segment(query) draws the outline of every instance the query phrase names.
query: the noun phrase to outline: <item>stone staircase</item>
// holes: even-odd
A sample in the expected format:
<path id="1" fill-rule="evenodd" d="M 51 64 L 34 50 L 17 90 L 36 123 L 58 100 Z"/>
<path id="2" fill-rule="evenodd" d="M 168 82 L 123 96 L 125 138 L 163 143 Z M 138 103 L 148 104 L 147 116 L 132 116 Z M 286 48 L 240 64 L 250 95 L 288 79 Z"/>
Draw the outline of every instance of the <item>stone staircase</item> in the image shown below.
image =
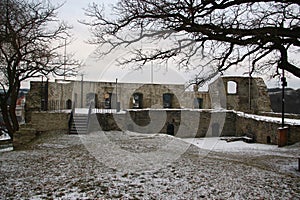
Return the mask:
<path id="1" fill-rule="evenodd" d="M 88 114 L 74 114 L 73 116 L 73 120 L 72 120 L 69 132 L 71 134 L 86 134 L 88 131 Z"/>

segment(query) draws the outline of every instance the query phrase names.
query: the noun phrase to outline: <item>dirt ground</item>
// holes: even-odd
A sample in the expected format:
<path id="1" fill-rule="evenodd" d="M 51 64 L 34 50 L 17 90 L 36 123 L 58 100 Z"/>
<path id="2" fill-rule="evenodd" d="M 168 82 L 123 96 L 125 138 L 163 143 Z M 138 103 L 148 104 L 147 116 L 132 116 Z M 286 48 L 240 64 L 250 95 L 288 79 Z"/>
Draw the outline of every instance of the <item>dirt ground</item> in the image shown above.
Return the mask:
<path id="1" fill-rule="evenodd" d="M 0 199 L 300 199 L 300 174 L 297 170 L 297 157 L 300 151 L 300 146 L 287 147 L 277 152 L 273 150 L 266 150 L 249 152 L 241 151 L 223 151 L 205 150 L 193 145 L 185 146 L 186 142 L 169 136 L 160 135 L 142 136 L 120 132 L 102 132 L 97 139 L 90 135 L 91 141 L 87 143 L 87 138 L 76 135 L 69 135 L 52 133 L 41 137 L 27 149 L 0 153 Z M 146 167 L 137 168 L 143 158 L 148 158 L 148 154 L 153 160 L 144 162 Z M 107 149 L 97 147 L 106 145 L 108 140 Z M 174 151 L 182 147 L 183 151 Z M 162 149 L 163 145 L 169 148 Z M 119 147 L 119 151 L 114 150 Z M 156 164 L 161 161 L 161 165 Z"/>

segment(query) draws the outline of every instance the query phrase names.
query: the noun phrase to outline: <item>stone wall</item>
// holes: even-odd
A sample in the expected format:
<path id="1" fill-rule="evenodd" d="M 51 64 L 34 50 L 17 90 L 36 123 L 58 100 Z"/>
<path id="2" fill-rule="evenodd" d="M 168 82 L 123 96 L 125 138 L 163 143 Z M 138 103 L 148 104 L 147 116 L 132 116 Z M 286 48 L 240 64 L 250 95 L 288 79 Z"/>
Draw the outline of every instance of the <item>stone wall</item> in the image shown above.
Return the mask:
<path id="1" fill-rule="evenodd" d="M 68 100 L 72 101 L 74 99 L 73 94 L 74 86 L 73 82 L 58 82 L 60 83 L 54 82 L 49 82 L 48 85 L 48 95 L 47 93 L 48 99 L 48 110 L 58 110 L 69 109 L 67 103 Z"/>
<path id="2" fill-rule="evenodd" d="M 172 124 L 174 127 L 174 134 L 178 137 L 191 137 L 232 136 L 236 136 L 235 123 L 235 114 L 232 112 L 226 112 L 210 110 L 184 110 L 180 109 L 162 110 L 152 110 L 145 109 L 141 110 L 129 110 L 128 112 L 121 114 L 104 113 L 104 114 L 97 113 L 96 118 L 93 114 L 89 130 L 91 131 L 102 130 L 106 131 L 115 130 L 128 130 L 143 133 L 167 133 L 168 125 Z M 97 121 L 95 124 L 95 118 Z"/>
<path id="3" fill-rule="evenodd" d="M 247 136 L 253 138 L 254 138 L 255 142 L 260 143 L 264 143 L 264 144 L 268 143 L 268 139 L 270 144 L 277 144 L 278 139 L 277 134 L 278 136 L 278 130 L 279 125 L 270 122 L 260 121 L 254 119 L 248 118 L 246 118 L 242 116 L 237 116 L 236 119 L 236 128 L 237 136 Z M 270 139 L 267 138 L 269 137 Z"/>
<path id="4" fill-rule="evenodd" d="M 28 123 L 31 121 L 31 113 L 37 111 L 41 111 L 41 101 L 42 97 L 41 93 L 41 87 L 44 85 L 40 82 L 35 82 L 31 81 L 30 84 L 30 89 L 26 97 L 25 112 L 25 122 Z"/>
<path id="5" fill-rule="evenodd" d="M 68 125 L 70 114 L 71 113 L 57 112 L 33 112 L 31 117 L 31 121 L 32 127 L 38 132 L 51 131 L 57 130 L 66 131 L 67 134 L 68 129 Z"/>
<path id="6" fill-rule="evenodd" d="M 120 104 L 121 109 L 129 109 L 133 108 L 133 93 L 139 93 L 143 94 L 143 108 L 150 108 L 154 106 L 156 108 L 163 108 L 163 94 L 168 93 L 173 94 L 172 105 L 173 108 L 180 108 L 184 107 L 193 108 L 194 92 L 185 92 L 184 85 L 174 84 L 153 84 L 131 83 L 124 83 L 104 82 L 76 81 L 64 82 L 60 81 L 54 82 L 48 82 L 48 86 L 47 90 L 41 90 L 41 86 L 46 84 L 44 83 L 34 81 L 30 83 L 30 89 L 27 100 L 27 106 L 29 110 L 36 111 L 41 110 L 41 105 L 42 95 L 47 96 L 47 100 L 48 110 L 59 110 L 68 109 L 68 105 L 67 101 L 70 101 L 72 106 L 75 105 L 76 108 L 88 108 L 92 100 L 96 108 L 105 108 L 105 100 L 109 94 L 113 108 L 115 104 L 117 100 Z M 207 101 L 207 97 L 204 97 L 205 101 L 205 107 L 209 107 L 209 101 Z M 47 94 L 42 94 L 43 92 L 47 92 Z M 197 95 L 203 97 L 203 95 L 199 94 Z"/>
<path id="7" fill-rule="evenodd" d="M 145 133 L 168 133 L 168 125 L 172 124 L 174 127 L 174 134 L 178 137 L 189 137 L 234 136 L 248 136 L 254 138 L 257 143 L 264 143 L 277 144 L 278 140 L 278 129 L 280 125 L 279 123 L 254 119 L 233 111 L 211 110 L 195 110 L 173 109 L 166 109 L 156 110 L 143 109 L 139 110 L 129 110 L 126 112 L 115 114 L 111 113 L 95 114 L 91 115 L 89 130 L 94 131 L 102 130 L 106 131 L 115 130 L 127 130 Z M 69 113 L 41 112 L 34 112 L 32 115 L 32 127 L 37 132 L 58 131 L 67 133 L 68 129 Z M 300 125 L 290 125 L 288 136 L 288 144 L 292 144 L 300 141 Z"/>
<path id="8" fill-rule="evenodd" d="M 20 130 L 15 133 L 14 135 L 13 142 L 13 146 L 14 150 L 18 150 L 26 148 L 27 145 L 31 142 L 35 140 L 37 136 L 37 130 L 31 127 L 20 127 Z"/>
<path id="9" fill-rule="evenodd" d="M 261 143 L 268 144 L 266 143 L 274 144 L 278 144 L 278 130 L 281 126 L 281 124 L 276 122 L 264 121 L 251 118 L 238 115 L 236 117 L 236 135 L 239 136 L 245 136 L 253 137 L 257 143 Z M 300 142 L 300 125 L 287 125 L 289 128 L 288 135 L 287 139 L 288 139 L 287 143 L 289 144 L 293 144 L 297 142 Z"/>
<path id="10" fill-rule="evenodd" d="M 267 112 L 271 112 L 271 106 L 270 99 L 268 93 L 267 88 L 262 78 L 257 77 L 253 78 L 245 77 L 225 76 L 216 80 L 212 85 L 218 85 L 213 88 L 214 91 L 210 91 L 210 93 L 214 93 L 215 91 L 219 91 L 225 94 L 226 98 L 222 101 L 226 103 L 226 106 L 221 107 L 228 110 L 233 110 L 251 113 Z"/>
<path id="11" fill-rule="evenodd" d="M 17 131 L 14 135 L 13 142 L 13 146 L 15 150 L 21 150 L 28 147 L 27 146 L 27 145 L 34 141 L 38 136 L 40 134 L 52 132 L 55 132 L 52 134 L 63 133 L 68 133 L 68 125 L 70 114 L 71 113 L 62 113 L 48 112 L 42 111 L 44 112 L 32 112 L 31 115 L 31 123 L 21 125 L 19 131 Z"/>
<path id="12" fill-rule="evenodd" d="M 292 126 L 287 126 L 289 127 L 288 136 L 288 144 L 293 144 L 297 142 L 300 142 L 300 125 L 294 125 Z"/>
<path id="13" fill-rule="evenodd" d="M 60 110 L 69 109 L 74 107 L 79 108 L 88 108 L 91 102 L 97 108 L 104 109 L 117 108 L 117 101 L 121 110 L 125 110 L 135 108 L 151 108 L 160 109 L 164 108 L 163 97 L 166 93 L 172 95 L 171 108 L 184 109 L 220 109 L 235 110 L 252 113 L 265 112 L 271 111 L 270 102 L 266 86 L 261 78 L 237 77 L 221 77 L 209 85 L 209 92 L 201 92 L 196 89 L 188 92 L 183 84 L 153 84 L 131 83 L 100 82 L 82 81 L 67 81 L 45 82 L 31 82 L 30 90 L 26 99 L 26 114 L 27 124 L 31 119 L 31 112 L 35 111 L 52 110 Z M 142 96 L 142 100 L 141 107 L 134 106 L 134 102 L 133 95 L 137 93 Z M 236 84 L 236 93 L 228 93 L 228 85 L 231 81 Z M 107 99 L 110 99 L 111 106 L 107 106 Z M 201 105 L 197 105 L 199 101 Z"/>
<path id="14" fill-rule="evenodd" d="M 96 129 L 92 130 L 99 130 L 99 128 L 106 131 L 115 130 L 127 130 L 145 133 L 167 133 L 167 128 L 169 124 L 174 124 L 174 134 L 178 137 L 194 137 L 239 136 L 246 136 L 254 138 L 255 142 L 267 144 L 267 143 L 274 144 L 278 144 L 278 129 L 281 125 L 278 123 L 254 119 L 237 114 L 233 111 L 197 110 L 199 111 L 191 110 L 171 109 L 173 110 L 130 110 L 125 114 L 97 114 L 97 118 L 99 122 Z M 300 141 L 300 125 L 289 125 L 288 144 L 293 144 Z M 158 119 L 162 118 L 161 122 L 156 122 L 151 126 L 151 119 Z"/>

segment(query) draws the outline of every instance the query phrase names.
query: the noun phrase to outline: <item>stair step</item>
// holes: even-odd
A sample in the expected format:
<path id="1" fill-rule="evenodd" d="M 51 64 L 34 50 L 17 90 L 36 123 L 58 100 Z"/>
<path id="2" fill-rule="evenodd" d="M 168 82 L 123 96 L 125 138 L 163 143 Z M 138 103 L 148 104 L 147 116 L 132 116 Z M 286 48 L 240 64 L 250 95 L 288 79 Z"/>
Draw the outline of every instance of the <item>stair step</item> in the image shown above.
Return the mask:
<path id="1" fill-rule="evenodd" d="M 69 133 L 72 134 L 86 134 L 88 131 L 88 123 L 87 125 L 88 119 L 88 115 L 86 114 L 74 114 L 72 123 L 70 129 Z"/>

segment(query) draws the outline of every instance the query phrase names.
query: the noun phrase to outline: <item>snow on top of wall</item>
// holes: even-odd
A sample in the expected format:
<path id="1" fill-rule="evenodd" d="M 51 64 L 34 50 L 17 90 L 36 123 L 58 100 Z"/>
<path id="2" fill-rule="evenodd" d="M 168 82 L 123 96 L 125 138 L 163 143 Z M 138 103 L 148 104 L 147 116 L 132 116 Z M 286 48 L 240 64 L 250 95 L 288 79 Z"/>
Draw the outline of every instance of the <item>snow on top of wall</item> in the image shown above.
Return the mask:
<path id="1" fill-rule="evenodd" d="M 236 112 L 238 116 L 253 119 L 258 121 L 262 121 L 276 123 L 281 124 L 282 120 L 282 118 L 280 117 L 273 117 L 257 115 L 253 114 L 249 114 L 242 112 Z M 292 125 L 300 125 L 300 119 L 295 119 L 285 118 L 284 120 L 285 124 Z"/>
<path id="2" fill-rule="evenodd" d="M 250 78 L 248 74 L 244 74 L 246 75 L 222 75 L 221 78 Z M 251 78 L 261 78 L 258 76 L 251 76 Z"/>
<path id="3" fill-rule="evenodd" d="M 204 111 L 213 113 L 224 112 L 233 112 L 237 114 L 237 116 L 253 119 L 258 121 L 262 121 L 274 123 L 281 124 L 283 118 L 279 117 L 274 117 L 251 114 L 248 114 L 243 112 L 231 110 L 221 109 L 223 108 L 217 109 L 202 109 L 182 108 L 175 109 L 161 108 L 160 109 L 154 108 L 146 108 L 144 109 L 128 109 L 118 112 L 114 109 L 92 109 L 92 113 L 116 113 L 120 114 L 120 113 L 124 114 L 127 111 L 146 111 L 144 110 L 153 111 L 188 111 L 199 112 Z M 297 119 L 285 118 L 285 124 L 292 125 L 300 125 L 300 119 Z M 76 113 L 79 114 L 87 114 L 88 112 L 88 108 L 76 108 Z M 51 111 L 54 112 L 64 112 L 69 113 L 72 111 L 70 110 L 61 110 L 59 111 Z"/>

